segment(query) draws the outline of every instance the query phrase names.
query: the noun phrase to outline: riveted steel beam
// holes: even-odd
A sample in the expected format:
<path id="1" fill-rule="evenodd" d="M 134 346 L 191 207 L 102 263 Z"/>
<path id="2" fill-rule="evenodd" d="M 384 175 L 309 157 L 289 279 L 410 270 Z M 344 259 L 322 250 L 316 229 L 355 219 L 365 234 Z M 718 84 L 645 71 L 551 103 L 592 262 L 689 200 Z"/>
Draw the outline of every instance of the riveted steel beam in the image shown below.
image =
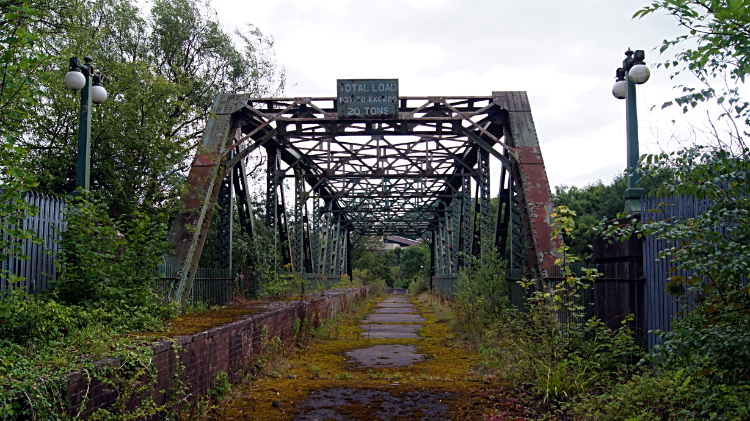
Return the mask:
<path id="1" fill-rule="evenodd" d="M 173 220 L 168 239 L 170 248 L 165 255 L 165 262 L 176 270 L 178 284 L 175 294 L 176 300 L 183 306 L 187 303 L 210 222 L 219 193 L 220 185 L 226 174 L 224 163 L 225 155 L 232 148 L 227 146 L 234 136 L 236 127 L 231 116 L 246 107 L 250 95 L 219 94 L 212 105 L 212 114 L 208 119 L 202 143 L 194 159 L 187 177 L 188 192 L 182 199 L 183 211 Z"/>
<path id="2" fill-rule="evenodd" d="M 534 276 L 537 280 L 537 287 L 541 288 L 543 280 L 552 271 L 559 256 L 558 250 L 561 243 L 561 238 L 552 236 L 552 220 L 550 215 L 555 211 L 551 192 L 527 95 L 523 92 L 493 92 L 493 102 L 507 112 L 504 123 L 509 142 L 515 149 L 511 151 L 512 177 L 518 193 L 518 199 L 529 262 Z"/>

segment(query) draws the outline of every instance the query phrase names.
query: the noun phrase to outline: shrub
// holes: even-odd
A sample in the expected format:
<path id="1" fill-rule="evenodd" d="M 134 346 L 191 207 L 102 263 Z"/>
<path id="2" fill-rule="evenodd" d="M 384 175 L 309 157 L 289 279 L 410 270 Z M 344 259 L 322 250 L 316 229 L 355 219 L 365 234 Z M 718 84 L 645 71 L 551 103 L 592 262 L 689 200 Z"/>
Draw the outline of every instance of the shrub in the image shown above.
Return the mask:
<path id="1" fill-rule="evenodd" d="M 411 295 L 417 295 L 429 289 L 429 286 L 426 278 L 416 275 L 408 285 L 408 290 Z"/>
<path id="2" fill-rule="evenodd" d="M 120 317 L 134 329 L 142 329 L 174 314 L 174 306 L 165 305 L 155 291 L 156 274 L 155 269 L 161 262 L 166 243 L 166 225 L 137 211 L 129 217 L 114 222 L 107 214 L 106 207 L 93 197 L 79 197 L 69 207 L 65 219 L 67 226 L 60 242 L 64 252 L 61 261 L 57 262 L 62 275 L 54 287 L 54 295 L 65 303 L 103 309 L 111 317 Z"/>
<path id="3" fill-rule="evenodd" d="M 510 301 L 508 297 L 508 287 L 504 271 L 506 265 L 498 248 L 492 247 L 484 263 L 479 257 L 463 255 L 464 259 L 468 262 L 468 267 L 462 267 L 458 273 L 454 290 L 455 309 L 459 320 L 470 326 L 475 333 L 480 333 L 495 319 L 502 316 L 510 307 Z"/>

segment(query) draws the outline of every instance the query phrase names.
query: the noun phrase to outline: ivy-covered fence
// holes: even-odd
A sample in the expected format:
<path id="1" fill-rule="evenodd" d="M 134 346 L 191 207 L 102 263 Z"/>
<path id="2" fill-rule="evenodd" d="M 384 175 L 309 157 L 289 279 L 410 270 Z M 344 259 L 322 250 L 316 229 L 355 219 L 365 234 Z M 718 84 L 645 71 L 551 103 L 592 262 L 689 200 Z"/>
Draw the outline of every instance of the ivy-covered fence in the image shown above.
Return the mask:
<path id="1" fill-rule="evenodd" d="M 21 241 L 21 257 L 11 257 L 4 261 L 0 261 L 0 268 L 3 274 L 0 278 L 0 299 L 12 288 L 21 288 L 30 294 L 51 288 L 57 276 L 57 267 L 55 263 L 61 252 L 59 241 L 62 233 L 65 229 L 65 212 L 68 206 L 67 201 L 63 198 L 30 192 L 25 195 L 25 200 L 39 210 L 34 216 L 28 215 L 23 219 L 21 229 L 33 231 L 40 241 L 29 239 Z M 208 306 L 228 304 L 240 286 L 244 293 L 257 291 L 257 279 L 252 279 L 246 274 L 230 273 L 230 271 L 213 268 L 199 268 L 191 295 L 191 303 L 196 304 L 200 302 Z M 171 294 L 173 284 L 174 274 L 171 267 L 164 266 L 154 269 L 162 275 L 162 280 L 157 283 L 156 287 L 165 294 Z M 16 277 L 20 279 L 12 285 L 10 279 Z"/>
<path id="2" fill-rule="evenodd" d="M 678 265 L 669 258 L 660 258 L 659 254 L 669 249 L 680 246 L 672 241 L 658 238 L 652 235 L 646 235 L 643 240 L 646 314 L 646 331 L 671 331 L 674 321 L 684 314 L 685 305 L 692 305 L 692 296 L 686 296 L 681 298 L 669 293 L 666 289 L 672 277 L 679 276 L 690 279 L 690 274 L 680 269 Z M 669 221 L 674 224 L 688 219 L 695 218 L 706 212 L 712 205 L 711 201 L 706 198 L 700 200 L 694 197 L 686 196 L 670 197 L 647 197 L 643 199 L 641 219 L 643 223 L 658 221 Z M 659 343 L 659 337 L 654 333 L 647 333 L 646 340 L 649 349 Z M 727 225 L 714 226 L 714 230 L 721 234 L 727 234 Z M 746 284 L 748 277 L 743 277 Z"/>
<path id="3" fill-rule="evenodd" d="M 25 195 L 25 200 L 38 209 L 37 215 L 25 217 L 21 230 L 33 230 L 40 239 L 42 243 L 36 243 L 30 239 L 21 241 L 21 253 L 23 257 L 11 257 L 4 261 L 0 261 L 0 268 L 3 274 L 0 278 L 0 298 L 12 287 L 22 288 L 29 293 L 45 290 L 50 287 L 56 276 L 55 260 L 60 251 L 58 242 L 61 233 L 65 228 L 64 213 L 68 203 L 62 198 L 30 192 Z M 10 282 L 11 274 L 23 279 L 11 286 Z"/>

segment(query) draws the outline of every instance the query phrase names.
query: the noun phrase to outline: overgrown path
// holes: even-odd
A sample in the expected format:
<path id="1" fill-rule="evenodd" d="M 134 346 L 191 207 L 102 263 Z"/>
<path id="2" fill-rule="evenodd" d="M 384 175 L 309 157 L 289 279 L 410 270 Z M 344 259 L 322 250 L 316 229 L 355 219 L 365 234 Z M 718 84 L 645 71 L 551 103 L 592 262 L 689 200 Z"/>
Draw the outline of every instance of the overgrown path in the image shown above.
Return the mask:
<path id="1" fill-rule="evenodd" d="M 450 318 L 424 296 L 420 300 L 404 295 L 389 295 L 368 304 L 361 312 L 324 329 L 322 338 L 317 339 L 307 348 L 297 352 L 271 370 L 270 374 L 259 380 L 246 383 L 211 414 L 215 419 L 242 420 L 454 420 L 463 419 L 482 420 L 502 409 L 502 420 L 519 419 L 525 408 L 514 398 L 511 389 L 496 384 L 476 369 L 480 359 L 478 354 L 467 349 L 448 323 Z"/>

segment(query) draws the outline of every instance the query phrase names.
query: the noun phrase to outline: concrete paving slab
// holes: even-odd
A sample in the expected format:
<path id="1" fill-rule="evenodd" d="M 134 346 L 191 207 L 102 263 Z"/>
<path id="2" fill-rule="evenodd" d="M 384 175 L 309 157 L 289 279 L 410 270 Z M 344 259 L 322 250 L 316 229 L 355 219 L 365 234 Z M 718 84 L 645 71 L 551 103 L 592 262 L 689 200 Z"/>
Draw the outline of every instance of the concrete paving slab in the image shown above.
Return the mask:
<path id="1" fill-rule="evenodd" d="M 373 309 L 373 313 L 380 314 L 401 314 L 414 313 L 418 313 L 418 310 L 414 307 L 388 307 L 384 308 L 377 308 Z"/>
<path id="2" fill-rule="evenodd" d="M 426 322 L 427 320 L 420 315 L 410 314 L 369 314 L 363 322 L 382 323 L 411 323 Z"/>
<path id="3" fill-rule="evenodd" d="M 447 412 L 449 408 L 445 401 L 456 398 L 452 394 L 427 391 L 403 391 L 395 388 L 391 394 L 387 389 L 355 389 L 343 387 L 315 391 L 299 406 L 301 410 L 295 419 L 299 421 L 328 420 L 339 421 L 362 420 L 393 420 L 400 419 L 438 421 L 447 421 Z"/>
<path id="4" fill-rule="evenodd" d="M 362 336 L 374 339 L 387 339 L 416 338 L 422 337 L 416 332 L 424 326 L 419 324 L 401 325 L 375 324 L 371 324 L 369 325 L 359 325 L 358 327 L 365 329 L 365 332 L 362 332 Z"/>
<path id="5" fill-rule="evenodd" d="M 380 303 L 375 307 L 379 308 L 386 307 L 414 307 L 414 305 L 413 304 L 405 303 Z"/>
<path id="6" fill-rule="evenodd" d="M 345 355 L 353 359 L 352 363 L 365 367 L 390 367 L 407 366 L 417 362 L 421 362 L 426 358 L 426 354 L 416 354 L 417 349 L 416 345 L 379 345 L 371 347 L 353 350 L 345 353 Z"/>

